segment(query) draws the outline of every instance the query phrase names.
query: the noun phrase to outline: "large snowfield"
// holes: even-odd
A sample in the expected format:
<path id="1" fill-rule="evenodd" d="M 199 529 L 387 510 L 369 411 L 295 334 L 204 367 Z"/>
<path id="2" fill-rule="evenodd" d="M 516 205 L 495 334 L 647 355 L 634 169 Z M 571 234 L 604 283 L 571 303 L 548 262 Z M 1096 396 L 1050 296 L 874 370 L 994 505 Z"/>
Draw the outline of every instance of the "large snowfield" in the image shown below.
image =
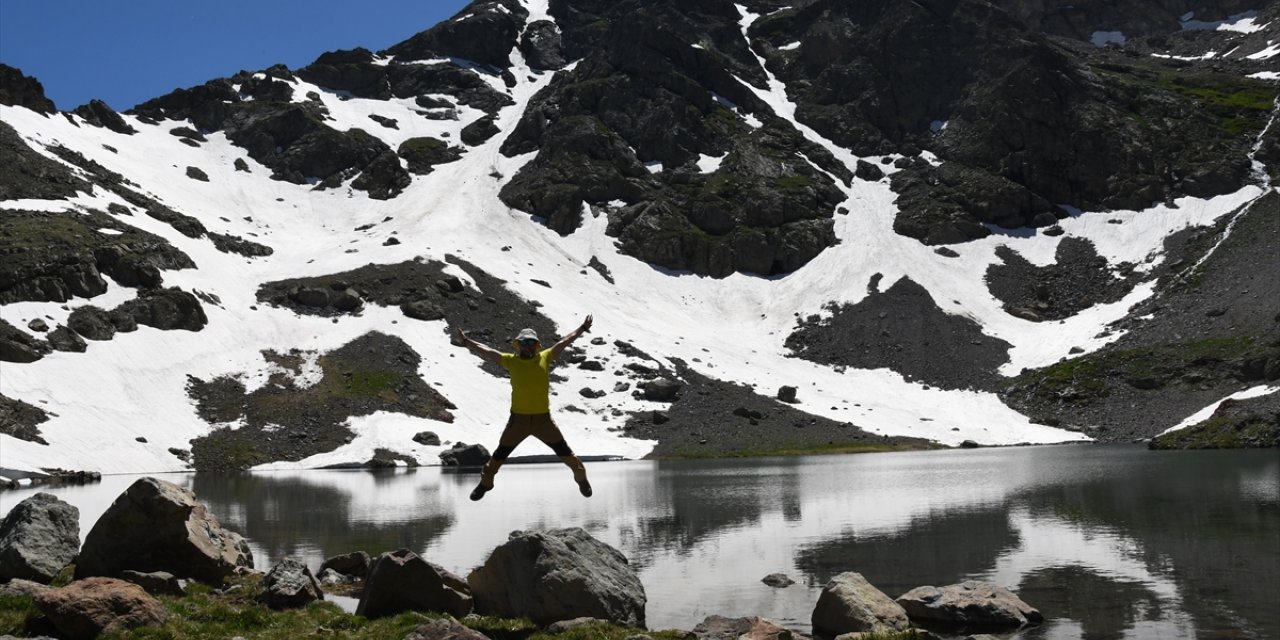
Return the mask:
<path id="1" fill-rule="evenodd" d="M 844 187 L 848 214 L 834 218 L 839 242 L 797 272 L 770 278 L 738 274 L 720 280 L 658 269 L 619 253 L 605 232 L 606 214 L 587 210 L 582 228 L 562 238 L 538 221 L 501 203 L 498 189 L 534 156 L 504 157 L 498 150 L 535 92 L 549 83 L 554 74 L 530 70 L 517 49 L 512 52 L 514 88 L 494 76 L 482 76 L 517 103 L 501 110 L 496 124 L 503 132 L 414 182 L 397 198 L 380 202 L 347 187 L 325 190 L 278 181 L 218 131 L 197 149 L 184 144 L 168 130 L 191 123 L 170 121 L 151 125 L 123 116 L 139 133 L 129 137 L 61 115 L 46 116 L 23 108 L 0 106 L 0 117 L 37 150 L 59 143 L 137 183 L 145 193 L 217 232 L 239 235 L 274 248 L 271 257 L 249 258 L 217 251 L 207 239 L 191 239 L 100 188 L 67 201 L 5 201 L 0 208 L 57 211 L 105 210 L 113 202 L 135 211 L 120 221 L 165 238 L 192 258 L 199 268 L 164 272 L 165 285 L 216 295 L 221 303 L 204 305 L 210 324 L 200 332 L 156 330 L 145 326 L 105 342 L 90 342 L 87 354 L 55 352 L 32 364 L 3 363 L 0 393 L 36 405 L 52 415 L 40 428 L 48 446 L 0 435 L 0 469 L 29 470 L 54 467 L 113 473 L 179 471 L 188 467 L 168 451 L 210 431 L 185 391 L 187 379 L 241 374 L 250 391 L 272 371 L 261 350 L 327 352 L 373 330 L 400 337 L 422 356 L 421 377 L 459 407 L 451 424 L 385 412 L 351 420 L 357 439 L 336 451 L 262 468 L 293 469 L 365 461 L 381 446 L 404 451 L 429 464 L 444 447 L 412 444 L 412 434 L 431 429 L 445 440 L 495 444 L 507 412 L 508 382 L 482 371 L 479 361 L 450 342 L 444 321 L 419 322 L 397 310 L 368 304 L 360 314 L 332 321 L 258 303 L 254 293 L 263 282 L 341 272 L 363 266 L 457 255 L 498 277 L 568 332 L 590 313 L 602 345 L 577 342 L 592 357 L 616 357 L 615 340 L 624 340 L 659 358 L 678 357 L 706 376 L 753 386 L 769 397 L 782 385 L 798 386 L 801 409 L 882 434 L 918 436 L 953 445 L 967 439 L 990 445 L 1088 440 L 1080 433 L 1034 424 L 987 393 L 933 389 L 888 370 L 838 370 L 789 356 L 784 343 L 800 317 L 823 313 L 824 304 L 861 301 L 873 274 L 882 273 L 881 291 L 905 276 L 925 287 L 941 309 L 978 321 L 987 335 L 1013 344 L 1004 375 L 1057 362 L 1076 346 L 1092 352 L 1119 334 L 1099 335 L 1153 290 L 1145 284 L 1117 303 L 1098 305 L 1064 321 L 1035 323 L 1007 314 L 982 281 L 1000 246 L 1008 246 L 1036 264 L 1052 263 L 1056 246 L 1066 238 L 1088 238 L 1109 262 L 1156 266 L 1164 238 L 1188 226 L 1209 225 L 1271 189 L 1266 182 L 1208 200 L 1186 199 L 1140 211 L 1077 212 L 1062 221 L 1063 236 L 995 229 L 989 238 L 951 247 L 961 256 L 951 259 L 891 229 L 897 207 L 887 179 Z M 560 367 L 568 380 L 553 386 L 553 407 L 573 402 L 586 412 L 559 412 L 556 419 L 578 454 L 643 457 L 654 443 L 622 436 L 623 412 L 661 407 L 620 392 L 589 400 L 576 394 L 583 386 L 612 389 L 615 374 Z M 318 92 L 339 130 L 360 127 L 395 148 L 408 137 L 431 136 L 457 141 L 461 129 L 485 114 L 459 106 L 459 120 L 429 120 L 417 114 L 413 100 L 365 101 L 296 81 L 294 96 Z M 0 309 L 4 319 L 23 330 L 33 318 L 64 324 L 71 308 L 87 302 L 107 309 L 134 296 L 134 290 L 111 283 L 107 293 L 90 301 L 9 304 Z M 753 88 L 780 116 L 796 121 L 784 87 L 774 79 L 767 89 Z M 798 122 L 796 127 L 852 169 L 857 158 Z M 616 283 L 610 284 L 585 265 L 594 256 L 608 267 Z M 399 130 L 376 126 L 370 113 L 398 120 Z M 528 2 L 532 20 L 547 17 L 545 2 Z M 187 178 L 188 165 L 208 173 L 208 183 Z M 237 157 L 249 162 L 248 173 L 232 168 Z M 393 234 L 402 244 L 382 245 Z M 754 17 L 744 13 L 744 31 Z"/>

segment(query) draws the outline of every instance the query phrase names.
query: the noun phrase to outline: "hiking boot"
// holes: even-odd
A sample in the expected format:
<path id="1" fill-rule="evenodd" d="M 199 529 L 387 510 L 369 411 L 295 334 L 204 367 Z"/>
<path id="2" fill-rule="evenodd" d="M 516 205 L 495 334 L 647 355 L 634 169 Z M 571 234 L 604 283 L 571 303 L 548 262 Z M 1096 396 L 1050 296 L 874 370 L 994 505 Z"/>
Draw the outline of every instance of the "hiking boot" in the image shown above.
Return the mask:
<path id="1" fill-rule="evenodd" d="M 482 485 L 477 485 L 470 494 L 470 500 L 475 501 L 481 500 L 487 492 L 493 488 L 492 486 L 486 487 Z"/>
<path id="2" fill-rule="evenodd" d="M 588 480 L 584 478 L 581 480 L 577 480 L 580 492 L 584 497 L 591 497 L 593 493 L 592 488 Z"/>

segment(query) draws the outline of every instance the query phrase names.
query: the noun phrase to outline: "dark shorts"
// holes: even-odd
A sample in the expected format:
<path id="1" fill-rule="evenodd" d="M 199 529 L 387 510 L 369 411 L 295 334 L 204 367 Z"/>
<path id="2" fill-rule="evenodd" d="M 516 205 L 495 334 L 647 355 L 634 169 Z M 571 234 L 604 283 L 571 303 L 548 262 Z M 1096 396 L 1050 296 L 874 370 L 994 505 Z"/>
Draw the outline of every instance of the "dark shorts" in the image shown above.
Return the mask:
<path id="1" fill-rule="evenodd" d="M 499 441 L 499 449 L 494 453 L 494 458 L 505 459 L 513 449 L 530 436 L 535 437 L 552 448 L 558 455 L 567 455 L 571 454 L 562 434 L 552 419 L 550 413 L 540 414 L 518 414 L 512 413 Z"/>

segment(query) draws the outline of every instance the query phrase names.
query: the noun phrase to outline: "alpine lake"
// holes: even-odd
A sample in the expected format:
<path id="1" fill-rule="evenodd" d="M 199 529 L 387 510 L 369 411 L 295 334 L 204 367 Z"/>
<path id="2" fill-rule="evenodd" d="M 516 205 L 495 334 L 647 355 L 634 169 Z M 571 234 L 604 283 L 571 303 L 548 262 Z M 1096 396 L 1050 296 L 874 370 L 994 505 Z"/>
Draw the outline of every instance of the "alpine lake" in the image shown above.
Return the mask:
<path id="1" fill-rule="evenodd" d="M 835 574 L 855 570 L 893 598 L 917 586 L 984 580 L 1008 587 L 1045 615 L 1044 623 L 1005 637 L 1035 639 L 1280 638 L 1280 455 L 1274 450 L 1156 452 L 1139 445 L 1065 445 L 918 452 L 738 459 L 588 462 L 595 496 L 581 498 L 568 470 L 560 464 L 508 464 L 497 477 L 497 487 L 478 503 L 467 498 L 478 476 L 431 467 L 377 471 L 318 470 L 227 475 L 173 474 L 158 476 L 192 490 L 224 524 L 248 538 L 260 570 L 287 556 L 301 557 L 315 571 L 324 558 L 360 549 L 373 554 L 405 547 L 465 577 L 516 529 L 580 527 L 625 553 L 646 587 L 648 627 L 690 629 L 708 615 L 763 616 L 805 633 L 822 586 Z M 80 486 L 30 487 L 0 492 L 0 514 L 38 490 L 51 492 L 81 509 L 81 539 L 109 504 L 140 476 L 119 476 Z M 779 589 L 760 580 L 771 573 L 785 573 L 796 583 Z"/>

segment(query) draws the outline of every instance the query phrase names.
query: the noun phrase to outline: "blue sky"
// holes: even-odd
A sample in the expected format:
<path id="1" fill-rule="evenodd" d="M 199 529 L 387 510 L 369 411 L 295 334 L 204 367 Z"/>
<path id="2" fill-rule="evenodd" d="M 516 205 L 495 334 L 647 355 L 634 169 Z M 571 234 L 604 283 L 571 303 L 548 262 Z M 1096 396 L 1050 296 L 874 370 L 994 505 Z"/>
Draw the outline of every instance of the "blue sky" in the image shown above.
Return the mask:
<path id="1" fill-rule="evenodd" d="M 467 0 L 380 0 L 358 3 L 329 0 L 222 0 L 218 2 L 175 0 L 0 0 L 0 62 L 19 68 L 27 75 L 37 77 L 59 109 L 70 110 L 97 97 L 121 112 L 148 99 L 243 70 L 259 70 L 280 62 L 293 69 L 309 63 L 325 51 L 361 46 L 375 51 L 388 47 L 450 17 L 467 4 Z"/>

